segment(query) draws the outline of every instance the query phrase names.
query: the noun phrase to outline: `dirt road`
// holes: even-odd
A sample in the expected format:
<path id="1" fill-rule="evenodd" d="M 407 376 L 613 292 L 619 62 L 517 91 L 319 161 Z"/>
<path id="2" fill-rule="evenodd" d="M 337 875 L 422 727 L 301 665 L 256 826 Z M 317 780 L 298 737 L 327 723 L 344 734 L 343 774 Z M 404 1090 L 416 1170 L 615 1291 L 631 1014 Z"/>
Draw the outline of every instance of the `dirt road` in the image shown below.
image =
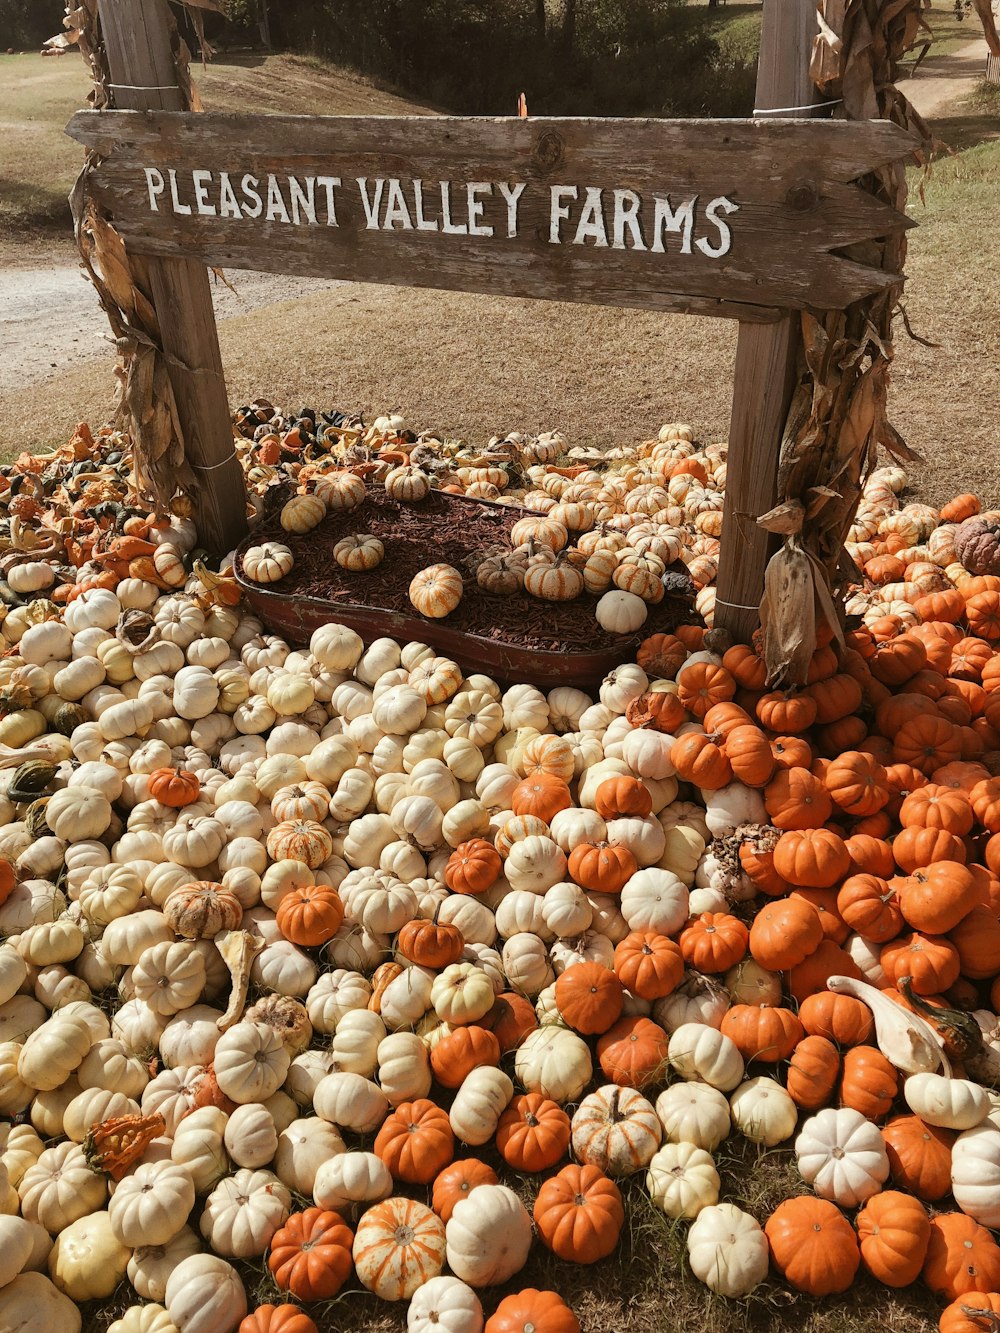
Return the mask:
<path id="1" fill-rule="evenodd" d="M 39 267 L 16 268 L 0 272 L 0 396 L 49 378 L 58 372 L 98 358 L 114 359 L 109 327 L 99 307 L 95 290 L 68 253 L 64 263 Z M 227 274 L 236 291 L 213 279 L 213 294 L 216 316 L 220 323 L 268 306 L 339 286 L 336 282 L 251 272 Z"/>
<path id="2" fill-rule="evenodd" d="M 926 119 L 932 119 L 969 97 L 984 76 L 988 48 L 984 38 L 980 37 L 954 52 L 925 60 L 913 78 L 902 81 L 899 86 L 918 113 Z"/>

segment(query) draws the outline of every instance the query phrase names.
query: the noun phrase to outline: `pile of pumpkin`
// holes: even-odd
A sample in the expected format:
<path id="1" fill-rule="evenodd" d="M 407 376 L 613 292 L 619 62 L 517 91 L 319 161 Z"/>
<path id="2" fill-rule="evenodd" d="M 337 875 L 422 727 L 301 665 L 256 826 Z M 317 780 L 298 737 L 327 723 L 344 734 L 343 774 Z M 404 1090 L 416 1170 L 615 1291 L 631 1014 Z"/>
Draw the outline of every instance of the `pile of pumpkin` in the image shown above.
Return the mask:
<path id="1" fill-rule="evenodd" d="M 132 512 L 127 493 L 59 518 L 56 489 L 80 480 L 67 460 L 51 493 L 9 472 L 6 573 L 44 566 L 6 604 L 0 661 L 0 1328 L 81 1329 L 80 1303 L 107 1300 L 126 1279 L 136 1294 L 113 1333 L 312 1333 L 310 1309 L 360 1284 L 388 1302 L 407 1302 L 407 1329 L 559 1333 L 579 1327 L 556 1292 L 515 1288 L 534 1246 L 571 1265 L 611 1256 L 623 1241 L 623 1180 L 636 1176 L 666 1218 L 685 1225 L 688 1262 L 696 1278 L 731 1299 L 746 1297 L 770 1273 L 815 1296 L 846 1290 L 861 1266 L 891 1288 L 922 1280 L 947 1307 L 943 1333 L 972 1333 L 978 1310 L 1000 1312 L 1000 655 L 982 634 L 984 596 L 997 597 L 1000 579 L 983 571 L 990 518 L 922 549 L 919 507 L 898 505 L 905 477 L 875 474 L 852 537 L 856 558 L 893 558 L 907 576 L 873 589 L 844 651 L 822 642 L 804 690 L 770 691 L 755 649 L 692 627 L 644 641 L 635 661 L 608 675 L 596 695 L 523 684 L 504 689 L 419 645 L 361 639 L 335 624 L 289 646 L 234 604 L 234 583 L 198 563 L 193 526 Z M 767 1148 L 788 1145 L 803 1188 L 768 1217 L 756 1217 L 724 1200 L 721 1173 L 712 1155 L 731 1133 Z M 642 509 L 602 519 L 606 533 L 631 531 Z M 249 1313 L 246 1277 L 275 1300 Z"/>
<path id="2" fill-rule="evenodd" d="M 400 419 L 380 418 L 364 436 L 365 444 L 334 442 L 329 451 L 303 464 L 294 452 L 283 468 L 298 490 L 280 511 L 285 531 L 302 534 L 315 528 L 330 513 L 349 513 L 361 505 L 367 493 L 362 476 L 382 486 L 399 503 L 418 504 L 435 489 L 493 502 L 517 504 L 535 512 L 513 524 L 508 548 L 488 554 L 475 569 L 476 584 L 487 592 L 507 596 L 521 592 L 544 601 L 571 601 L 585 593 L 598 598 L 594 615 L 605 632 L 632 634 L 644 625 L 649 607 L 664 600 L 668 568 L 683 559 L 697 588 L 704 589 L 716 573 L 725 475 L 725 446 L 697 450 L 689 425 L 664 425 L 655 441 L 593 457 L 585 450 L 586 462 L 574 462 L 574 450 L 557 466 L 567 446 L 561 436 L 494 438 L 480 455 L 432 437 L 404 431 Z M 415 610 L 429 618 L 444 618 L 458 606 L 463 594 L 463 573 L 450 564 L 434 563 L 414 576 L 408 593 Z M 242 562 L 247 577 L 264 585 L 280 581 L 294 566 L 293 552 L 281 542 L 269 541 L 249 548 Z M 371 533 L 359 532 L 342 537 L 333 548 L 334 559 L 345 570 L 366 574 L 378 568 L 385 555 L 383 543 Z M 281 418 L 282 436 L 269 424 L 259 426 L 256 447 L 272 456 L 284 440 L 308 438 L 311 418 L 288 424 Z M 340 426 L 333 433 L 357 436 L 361 432 Z"/>

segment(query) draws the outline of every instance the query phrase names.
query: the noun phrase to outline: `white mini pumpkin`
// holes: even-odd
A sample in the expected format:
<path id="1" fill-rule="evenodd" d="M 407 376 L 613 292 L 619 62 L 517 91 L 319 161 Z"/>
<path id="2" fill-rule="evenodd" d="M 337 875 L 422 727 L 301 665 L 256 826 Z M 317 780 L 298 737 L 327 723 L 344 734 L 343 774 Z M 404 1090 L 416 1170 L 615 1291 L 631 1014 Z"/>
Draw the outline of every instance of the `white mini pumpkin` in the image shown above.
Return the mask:
<path id="1" fill-rule="evenodd" d="M 767 1277 L 769 1262 L 769 1250 L 767 1240 L 760 1226 L 752 1216 L 728 1202 L 708 1206 L 701 1210 L 688 1232 L 687 1241 L 688 1260 L 695 1276 L 713 1291 L 726 1297 L 737 1299 L 747 1295 Z"/>
<path id="2" fill-rule="evenodd" d="M 226 1257 L 245 1258 L 263 1254 L 275 1232 L 282 1226 L 291 1211 L 292 1201 L 290 1192 L 271 1171 L 241 1169 L 219 1182 L 206 1200 L 200 1221 L 201 1232 L 216 1253 Z"/>
<path id="3" fill-rule="evenodd" d="M 508 1187 L 500 1185 L 481 1185 L 469 1196 L 456 1204 L 446 1227 L 448 1265 L 458 1278 L 475 1288 L 503 1283 L 524 1267 L 531 1246 L 532 1234 L 531 1219 L 517 1195 Z"/>
<path id="4" fill-rule="evenodd" d="M 845 1207 L 855 1207 L 880 1190 L 889 1173 L 889 1161 L 880 1130 L 860 1113 L 850 1108 L 826 1108 L 805 1122 L 795 1142 L 795 1153 L 800 1173 L 819 1195 Z"/>

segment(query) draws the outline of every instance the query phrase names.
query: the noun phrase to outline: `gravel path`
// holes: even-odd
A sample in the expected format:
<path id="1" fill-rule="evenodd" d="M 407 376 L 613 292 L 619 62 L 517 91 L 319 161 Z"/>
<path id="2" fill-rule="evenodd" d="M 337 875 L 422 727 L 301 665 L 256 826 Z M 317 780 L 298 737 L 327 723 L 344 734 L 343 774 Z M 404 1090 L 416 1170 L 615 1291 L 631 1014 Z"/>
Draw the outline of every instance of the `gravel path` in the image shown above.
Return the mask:
<path id="1" fill-rule="evenodd" d="M 99 305 L 95 291 L 80 269 L 68 258 L 63 264 L 0 270 L 0 395 L 49 378 L 54 373 L 96 358 L 114 356 L 109 327 Z M 236 291 L 213 279 L 213 293 L 216 316 L 221 325 L 224 321 L 282 301 L 293 300 L 312 293 L 335 288 L 340 284 L 330 280 L 301 278 L 255 272 L 227 272 L 227 277 Z"/>

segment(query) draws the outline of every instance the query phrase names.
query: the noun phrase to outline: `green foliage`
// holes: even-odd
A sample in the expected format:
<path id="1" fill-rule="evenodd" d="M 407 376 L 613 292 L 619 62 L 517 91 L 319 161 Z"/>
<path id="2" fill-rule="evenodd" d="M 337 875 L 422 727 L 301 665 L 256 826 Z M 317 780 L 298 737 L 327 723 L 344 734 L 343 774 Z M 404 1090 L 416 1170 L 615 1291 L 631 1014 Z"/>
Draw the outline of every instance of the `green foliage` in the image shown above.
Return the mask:
<path id="1" fill-rule="evenodd" d="M 759 21 L 738 19 L 744 30 L 735 44 L 720 39 L 727 28 L 703 6 L 688 6 L 684 0 L 565 0 L 557 7 L 530 0 L 328 0 L 307 0 L 300 4 L 271 7 L 271 26 L 275 46 L 320 55 L 401 87 L 423 99 L 459 114 L 510 114 L 522 90 L 533 115 L 743 115 L 752 108 Z M 241 20 L 253 9 L 254 0 L 236 0 Z"/>
<path id="2" fill-rule="evenodd" d="M 63 0 L 0 0 L 0 50 L 15 49 L 13 50 L 39 48 L 44 41 L 62 31 L 62 21 L 64 10 Z"/>

